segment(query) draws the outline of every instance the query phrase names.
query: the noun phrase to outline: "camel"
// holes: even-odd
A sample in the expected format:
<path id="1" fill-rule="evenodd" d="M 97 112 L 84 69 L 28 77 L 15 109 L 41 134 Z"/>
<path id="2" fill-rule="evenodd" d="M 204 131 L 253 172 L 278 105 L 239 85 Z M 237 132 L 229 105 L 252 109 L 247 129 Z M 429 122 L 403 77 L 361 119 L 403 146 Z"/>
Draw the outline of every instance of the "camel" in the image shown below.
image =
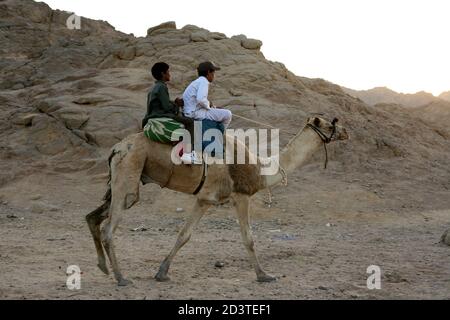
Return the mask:
<path id="1" fill-rule="evenodd" d="M 275 175 L 261 175 L 261 166 L 272 158 L 260 158 L 246 149 L 246 164 L 208 164 L 208 173 L 205 179 L 204 165 L 174 165 L 171 161 L 172 146 L 152 141 L 140 133 L 130 135 L 114 146 L 109 157 L 110 175 L 107 191 L 103 199 L 104 203 L 85 217 L 93 238 L 98 258 L 98 266 L 105 274 L 109 274 L 104 252 L 108 255 L 113 272 L 119 286 L 125 286 L 132 282 L 124 278 L 118 264 L 114 248 L 113 235 L 125 211 L 139 201 L 139 183 L 154 183 L 169 189 L 190 194 L 196 193 L 196 201 L 185 222 L 171 251 L 163 261 L 155 277 L 156 281 L 169 281 L 168 270 L 177 252 L 188 242 L 195 227 L 210 206 L 227 202 L 233 203 L 237 213 L 242 239 L 257 276 L 257 281 L 262 282 L 273 281 L 277 278 L 269 274 L 261 267 L 256 254 L 249 223 L 249 207 L 252 196 L 259 191 L 278 185 L 285 180 L 287 174 L 306 163 L 321 146 L 332 141 L 349 139 L 345 128 L 336 124 L 337 118 L 331 122 L 320 117 L 309 117 L 306 126 L 293 137 L 279 155 L 279 169 Z M 196 191 L 203 181 L 201 189 Z M 254 162 L 247 161 L 250 159 L 257 160 Z M 226 143 L 230 140 L 225 136 Z"/>

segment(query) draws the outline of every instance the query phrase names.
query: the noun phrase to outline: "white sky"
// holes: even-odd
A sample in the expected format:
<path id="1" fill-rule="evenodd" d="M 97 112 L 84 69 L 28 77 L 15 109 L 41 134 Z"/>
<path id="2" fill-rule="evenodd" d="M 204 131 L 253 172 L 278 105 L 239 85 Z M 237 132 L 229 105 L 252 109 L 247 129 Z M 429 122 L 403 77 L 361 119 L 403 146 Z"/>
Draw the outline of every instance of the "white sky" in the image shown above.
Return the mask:
<path id="1" fill-rule="evenodd" d="M 294 74 L 312 78 L 323 78 L 340 85 L 360 90 L 380 86 L 386 86 L 396 91 L 410 93 L 424 90 L 437 95 L 450 89 L 450 1 L 446 0 L 273 0 L 228 0 L 224 1 L 206 0 L 129 0 L 125 1 L 109 0 L 45 0 L 52 8 L 74 12 L 78 15 L 107 21 L 121 31 L 144 37 L 148 28 L 166 21 L 176 21 L 178 28 L 192 24 L 214 31 L 222 32 L 229 36 L 243 34 L 263 41 L 262 51 L 267 59 L 283 62 Z"/>

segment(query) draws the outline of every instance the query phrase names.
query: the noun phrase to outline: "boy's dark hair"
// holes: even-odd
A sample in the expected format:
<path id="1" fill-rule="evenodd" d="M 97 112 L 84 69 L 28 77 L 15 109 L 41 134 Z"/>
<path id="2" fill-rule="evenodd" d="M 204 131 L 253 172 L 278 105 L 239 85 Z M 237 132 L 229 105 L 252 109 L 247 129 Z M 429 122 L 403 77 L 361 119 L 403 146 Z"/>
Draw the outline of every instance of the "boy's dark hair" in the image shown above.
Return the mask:
<path id="1" fill-rule="evenodd" d="M 206 77 L 208 74 L 208 72 L 211 70 L 204 70 L 206 69 L 200 70 L 198 68 L 197 72 L 198 70 L 198 75 L 199 77 L 202 76 Z"/>
<path id="2" fill-rule="evenodd" d="M 157 62 L 159 63 L 155 63 L 151 69 L 151 72 L 153 76 L 156 80 L 161 80 L 162 78 L 162 73 L 166 73 L 169 68 L 169 66 L 167 63 L 163 62 Z"/>

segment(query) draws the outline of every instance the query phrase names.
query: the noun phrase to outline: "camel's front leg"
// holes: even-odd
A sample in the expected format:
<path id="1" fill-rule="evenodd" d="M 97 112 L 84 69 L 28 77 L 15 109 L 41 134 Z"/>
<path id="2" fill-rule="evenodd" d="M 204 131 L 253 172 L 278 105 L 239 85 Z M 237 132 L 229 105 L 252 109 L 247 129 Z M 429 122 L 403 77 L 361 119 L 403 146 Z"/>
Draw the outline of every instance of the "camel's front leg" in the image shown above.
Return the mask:
<path id="1" fill-rule="evenodd" d="M 249 223 L 249 205 L 250 197 L 246 195 L 240 194 L 236 194 L 233 196 L 235 203 L 236 209 L 240 225 L 241 233 L 243 240 L 245 246 L 249 254 L 252 263 L 255 269 L 256 274 L 258 282 L 268 282 L 276 280 L 274 276 L 267 274 L 261 267 L 255 252 L 254 246 L 254 242 L 252 236 Z"/>
<path id="2" fill-rule="evenodd" d="M 191 236 L 193 230 L 198 223 L 209 207 L 210 206 L 197 200 L 192 210 L 191 214 L 188 218 L 179 234 L 175 245 L 169 254 L 164 260 L 161 264 L 158 272 L 154 278 L 158 281 L 167 281 L 171 279 L 167 275 L 171 263 L 176 254 L 181 248 L 184 245 L 188 242 Z"/>

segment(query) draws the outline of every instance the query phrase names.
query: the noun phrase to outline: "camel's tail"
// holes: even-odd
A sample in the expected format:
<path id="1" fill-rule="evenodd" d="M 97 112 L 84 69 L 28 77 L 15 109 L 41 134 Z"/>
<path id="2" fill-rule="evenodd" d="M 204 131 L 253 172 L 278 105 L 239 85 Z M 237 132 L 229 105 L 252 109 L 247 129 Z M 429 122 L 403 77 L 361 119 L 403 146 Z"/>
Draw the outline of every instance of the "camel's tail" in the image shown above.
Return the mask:
<path id="1" fill-rule="evenodd" d="M 89 217 L 99 216 L 97 215 L 103 216 L 106 211 L 107 213 L 109 208 L 111 201 L 111 195 L 112 197 L 111 190 L 111 161 L 114 156 L 117 152 L 114 147 L 113 148 L 108 158 L 108 164 L 109 170 L 107 186 L 107 190 L 103 198 L 104 203 L 96 209 L 88 214 L 86 217 L 87 220 L 89 225 Z M 106 213 L 105 219 L 107 217 Z M 104 219 L 100 220 L 103 221 Z"/>
<path id="2" fill-rule="evenodd" d="M 103 214 L 106 212 L 107 213 L 110 206 L 111 200 L 111 165 L 111 161 L 113 157 L 116 153 L 117 152 L 113 149 L 111 153 L 108 158 L 109 173 L 107 185 L 107 190 L 105 194 L 102 199 L 104 203 L 96 209 L 89 213 L 86 217 L 87 220 L 89 225 L 89 219 L 98 216 L 104 216 L 105 219 L 108 216 Z M 104 220 L 103 218 L 100 222 Z"/>

